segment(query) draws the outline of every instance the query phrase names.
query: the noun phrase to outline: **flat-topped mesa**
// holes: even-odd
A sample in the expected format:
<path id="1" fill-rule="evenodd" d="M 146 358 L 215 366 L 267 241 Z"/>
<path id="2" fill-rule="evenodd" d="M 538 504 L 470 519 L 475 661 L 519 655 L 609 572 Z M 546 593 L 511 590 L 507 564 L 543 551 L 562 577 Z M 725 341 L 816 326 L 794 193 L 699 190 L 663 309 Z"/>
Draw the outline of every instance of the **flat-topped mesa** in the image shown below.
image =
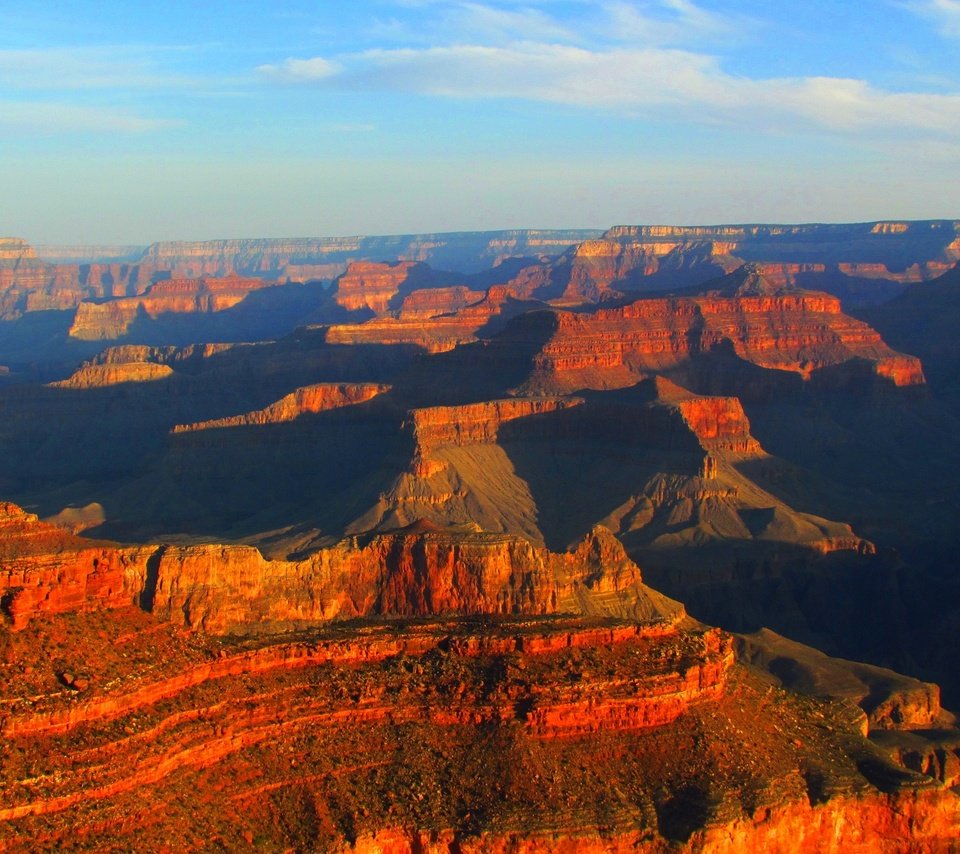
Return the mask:
<path id="1" fill-rule="evenodd" d="M 582 240 L 600 234 L 599 230 L 524 230 L 378 236 L 218 240 L 195 242 L 157 242 L 146 249 L 140 261 L 144 266 L 182 276 L 241 274 L 297 279 L 297 272 L 314 269 L 331 279 L 342 273 L 350 262 L 395 258 L 402 261 L 425 261 L 465 273 L 479 272 L 506 258 L 561 254 L 568 247 Z"/>
<path id="2" fill-rule="evenodd" d="M 815 370 L 856 360 L 871 365 L 875 373 L 899 385 L 923 384 L 922 368 L 918 359 L 893 351 L 871 327 L 842 313 L 839 299 L 827 294 L 786 289 L 773 295 L 743 296 L 704 296 L 638 300 L 622 306 L 577 312 L 554 311 L 553 329 L 534 360 L 534 373 L 525 388 L 556 394 L 587 388 L 612 388 L 628 386 L 647 375 L 677 369 L 696 356 L 726 345 L 732 347 L 738 357 L 761 367 L 794 372 L 808 379 Z M 513 320 L 512 335 L 519 336 L 525 323 L 544 327 L 543 319 L 531 316 Z"/>
<path id="3" fill-rule="evenodd" d="M 173 279 L 161 281 L 151 285 L 143 295 L 116 299 L 106 302 L 80 302 L 69 335 L 81 340 L 109 340 L 125 336 L 140 316 L 155 319 L 165 314 L 191 314 L 220 312 L 235 307 L 255 291 L 274 286 L 276 282 L 258 278 L 243 278 L 232 276 L 223 278 Z"/>
<path id="4" fill-rule="evenodd" d="M 130 363 L 152 363 L 177 367 L 191 365 L 232 349 L 251 345 L 228 343 L 204 343 L 200 344 L 156 346 L 133 344 L 126 344 L 107 347 L 85 362 L 83 366 L 103 366 Z"/>
<path id="5" fill-rule="evenodd" d="M 947 234 L 960 231 L 960 222 L 949 220 L 919 220 L 903 222 L 885 221 L 854 223 L 765 224 L 761 223 L 692 226 L 666 225 L 616 225 L 604 232 L 602 239 L 639 239 L 667 237 L 681 239 L 768 237 L 793 238 L 798 236 L 840 239 L 870 236 Z"/>
<path id="6" fill-rule="evenodd" d="M 700 345 L 705 351 L 726 341 L 731 342 L 738 356 L 761 367 L 798 372 L 807 379 L 816 370 L 854 360 L 864 360 L 872 364 L 877 375 L 890 379 L 896 386 L 919 385 L 925 383 L 919 359 L 893 351 L 873 328 L 841 312 L 840 300 L 823 293 L 801 292 L 796 294 L 695 300 L 706 325 Z"/>
<path id="7" fill-rule="evenodd" d="M 501 426 L 509 421 L 563 410 L 581 405 L 584 401 L 580 398 L 562 397 L 539 397 L 535 398 L 510 398 L 456 406 L 440 406 L 411 410 L 408 415 L 407 426 L 412 429 L 416 442 L 418 456 L 425 457 L 438 448 L 445 445 L 461 445 L 495 443 Z"/>
<path id="8" fill-rule="evenodd" d="M 127 383 L 136 383 L 151 382 L 168 379 L 175 372 L 169 365 L 153 362 L 121 362 L 102 365 L 83 365 L 66 379 L 49 383 L 48 388 L 83 389 L 100 388 Z"/>
<path id="9" fill-rule="evenodd" d="M 716 259 L 723 266 L 723 255 L 781 267 L 786 278 L 804 281 L 809 286 L 852 297 L 866 303 L 883 301 L 896 291 L 889 288 L 864 288 L 857 280 L 875 279 L 900 284 L 930 280 L 941 274 L 959 258 L 956 245 L 960 227 L 956 221 L 935 221 L 789 225 L 765 224 L 703 226 L 618 226 L 608 230 L 597 243 L 609 243 L 608 253 L 616 254 L 618 250 L 626 257 L 643 247 L 658 246 L 664 249 L 673 244 L 678 250 L 711 241 L 726 246 Z M 614 287 L 647 288 L 643 280 L 658 272 L 640 262 L 631 271 L 629 263 L 620 269 L 621 280 Z M 669 287 L 695 283 L 676 277 Z"/>
<path id="10" fill-rule="evenodd" d="M 305 414 L 321 412 L 366 402 L 390 390 L 390 386 L 370 383 L 320 383 L 298 388 L 266 407 L 234 416 L 174 426 L 170 432 L 175 434 L 222 428 L 274 424 L 292 421 Z"/>
<path id="11" fill-rule="evenodd" d="M 32 616 L 42 613 L 60 613 L 130 606 L 134 601 L 130 586 L 147 572 L 147 560 L 154 550 L 150 547 L 119 548 L 114 544 L 80 538 L 59 527 L 44 522 L 13 504 L 0 502 L 0 613 L 8 619 L 15 630 L 25 627 Z"/>

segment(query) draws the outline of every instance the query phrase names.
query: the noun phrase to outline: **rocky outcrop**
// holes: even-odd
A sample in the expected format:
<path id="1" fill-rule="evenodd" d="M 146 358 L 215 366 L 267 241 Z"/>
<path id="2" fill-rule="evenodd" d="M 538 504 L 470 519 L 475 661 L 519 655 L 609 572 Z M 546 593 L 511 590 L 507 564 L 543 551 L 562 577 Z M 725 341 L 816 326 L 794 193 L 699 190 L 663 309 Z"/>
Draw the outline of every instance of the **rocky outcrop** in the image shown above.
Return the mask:
<path id="1" fill-rule="evenodd" d="M 340 384 L 323 383 L 299 388 L 265 408 L 230 417 L 174 426 L 171 432 L 182 433 L 230 427 L 275 424 L 294 420 L 304 414 L 320 412 L 365 402 L 390 390 L 389 386 L 377 384 Z"/>
<path id="2" fill-rule="evenodd" d="M 52 388 L 75 389 L 91 389 L 127 383 L 138 383 L 169 379 L 179 371 L 193 371 L 205 360 L 231 349 L 234 345 L 228 344 L 202 344 L 183 347 L 152 347 L 144 345 L 124 345 L 106 348 L 92 358 L 84 362 L 68 377 L 48 384 Z"/>
<path id="3" fill-rule="evenodd" d="M 677 370 L 695 357 L 728 345 L 740 359 L 760 367 L 795 373 L 806 379 L 820 369 L 855 361 L 870 365 L 876 374 L 899 386 L 924 383 L 920 360 L 891 350 L 871 327 L 842 313 L 839 299 L 825 294 L 798 292 L 772 296 L 700 297 L 636 300 L 623 306 L 575 312 L 555 311 L 547 316 L 528 315 L 512 322 L 511 337 L 544 335 L 546 339 L 535 358 L 533 375 L 526 388 L 555 393 L 588 388 L 613 388 L 631 385 L 644 376 Z"/>
<path id="4" fill-rule="evenodd" d="M 3 532 L 7 557 L 0 579 L 0 603 L 13 628 L 22 629 L 33 616 L 138 604 L 144 609 L 189 627 L 218 632 L 268 625 L 327 622 L 375 615 L 608 613 L 652 617 L 659 611 L 642 589 L 639 569 L 628 559 L 616 539 L 602 527 L 595 530 L 571 552 L 556 554 L 513 535 L 447 530 L 423 522 L 396 533 L 349 539 L 297 561 L 266 561 L 257 549 L 247 546 L 145 546 L 126 549 L 87 541 L 44 523 L 13 505 L 4 505 Z"/>
<path id="5" fill-rule="evenodd" d="M 741 263 L 731 254 L 736 244 L 703 240 L 680 235 L 663 239 L 650 235 L 638 240 L 613 239 L 609 232 L 603 238 L 579 244 L 569 255 L 569 280 L 560 301 L 569 303 L 596 302 L 618 297 L 624 290 L 680 287 L 708 279 L 736 268 Z"/>
<path id="6" fill-rule="evenodd" d="M 447 352 L 460 345 L 475 342 L 480 334 L 489 335 L 499 331 L 509 319 L 525 312 L 544 307 L 543 303 L 519 297 L 527 292 L 511 284 L 492 286 L 483 294 L 461 287 L 414 290 L 402 298 L 399 309 L 357 324 L 336 324 L 328 327 L 326 341 L 336 344 L 412 344 L 430 353 Z"/>
<path id="7" fill-rule="evenodd" d="M 424 408 L 410 411 L 407 422 L 413 432 L 419 455 L 425 457 L 442 445 L 463 445 L 495 442 L 502 425 L 511 421 L 579 406 L 583 401 L 577 398 L 543 398 L 512 398 L 458 406 Z"/>
<path id="8" fill-rule="evenodd" d="M 71 337 L 82 340 L 108 340 L 121 338 L 128 334 L 139 317 L 154 319 L 166 314 L 205 314 L 223 311 L 239 304 L 253 292 L 277 284 L 263 279 L 229 277 L 227 278 L 173 279 L 159 282 L 151 286 L 143 295 L 104 302 L 83 302 L 79 305 L 69 333 Z"/>
<path id="9" fill-rule="evenodd" d="M 930 729 L 953 724 L 953 716 L 945 713 L 940 704 L 940 691 L 937 685 L 908 677 L 888 669 L 828 656 L 816 649 L 787 639 L 768 629 L 737 638 L 738 658 L 764 670 L 790 690 L 814 696 L 845 701 L 856 704 L 865 716 L 865 729 L 870 732 L 893 730 Z"/>
<path id="10" fill-rule="evenodd" d="M 141 602 L 154 613 L 206 631 L 242 630 L 246 627 L 286 623 L 327 621 L 377 615 L 425 616 L 432 614 L 539 614 L 601 612 L 620 614 L 650 612 L 651 607 L 640 589 L 640 573 L 608 532 L 598 530 L 572 553 L 555 554 L 512 535 L 448 532 L 420 522 L 405 531 L 375 536 L 367 541 L 351 539 L 299 561 L 265 561 L 255 548 L 240 546 L 167 547 L 160 556 L 154 586 L 145 579 Z"/>
<path id="11" fill-rule="evenodd" d="M 114 544 L 85 540 L 51 524 L 43 523 L 35 516 L 10 503 L 0 504 L 0 611 L 15 629 L 24 628 L 33 616 L 129 606 L 136 600 L 133 594 L 137 578 L 146 577 L 149 559 L 155 550 L 150 547 L 117 548 Z"/>
<path id="12" fill-rule="evenodd" d="M 458 312 L 470 305 L 477 303 L 485 297 L 485 292 L 473 290 L 463 285 L 451 287 L 415 290 L 404 297 L 398 313 L 398 320 L 426 320 Z"/>
<path id="13" fill-rule="evenodd" d="M 697 395 L 660 376 L 653 380 L 658 402 L 668 407 L 675 408 L 702 448 L 709 453 L 726 452 L 745 455 L 759 455 L 763 449 L 750 432 L 750 424 L 740 400 L 734 397 L 724 397 Z"/>
<path id="14" fill-rule="evenodd" d="M 119 362 L 102 365 L 85 365 L 79 368 L 67 379 L 50 383 L 49 387 L 58 388 L 87 389 L 104 387 L 127 383 L 135 383 L 150 382 L 167 379 L 175 373 L 169 365 L 153 362 Z"/>
<path id="15" fill-rule="evenodd" d="M 333 301 L 345 310 L 377 315 L 382 314 L 392 308 L 399 308 L 403 295 L 415 290 L 430 287 L 435 273 L 426 265 L 418 262 L 399 261 L 391 263 L 353 262 L 333 284 Z"/>

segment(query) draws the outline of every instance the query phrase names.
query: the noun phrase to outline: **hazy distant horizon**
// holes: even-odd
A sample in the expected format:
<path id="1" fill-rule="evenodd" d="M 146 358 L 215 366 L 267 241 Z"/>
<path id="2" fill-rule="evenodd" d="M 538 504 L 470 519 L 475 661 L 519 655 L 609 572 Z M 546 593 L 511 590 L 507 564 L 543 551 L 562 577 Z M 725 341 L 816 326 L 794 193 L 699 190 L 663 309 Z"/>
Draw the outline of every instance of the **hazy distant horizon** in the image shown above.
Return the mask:
<path id="1" fill-rule="evenodd" d="M 892 217 L 854 221 L 806 221 L 802 222 L 772 221 L 729 221 L 680 223 L 676 222 L 619 222 L 593 227 L 532 227 L 440 230 L 426 231 L 378 233 L 324 234 L 282 234 L 266 235 L 256 234 L 187 238 L 160 239 L 137 242 L 123 242 L 96 240 L 88 243 L 50 242 L 33 241 L 20 234 L 1 234 L 0 238 L 23 238 L 34 249 L 58 249 L 95 247 L 134 250 L 143 250 L 156 243 L 211 243 L 233 241 L 284 241 L 339 240 L 380 238 L 387 239 L 421 236 L 446 236 L 460 234 L 488 234 L 514 231 L 533 232 L 590 232 L 601 234 L 613 228 L 622 226 L 648 228 L 666 227 L 711 229 L 761 226 L 766 227 L 828 226 L 837 225 L 866 225 L 882 222 L 922 223 L 927 222 L 960 222 L 960 216 L 950 217 L 896 218 Z"/>

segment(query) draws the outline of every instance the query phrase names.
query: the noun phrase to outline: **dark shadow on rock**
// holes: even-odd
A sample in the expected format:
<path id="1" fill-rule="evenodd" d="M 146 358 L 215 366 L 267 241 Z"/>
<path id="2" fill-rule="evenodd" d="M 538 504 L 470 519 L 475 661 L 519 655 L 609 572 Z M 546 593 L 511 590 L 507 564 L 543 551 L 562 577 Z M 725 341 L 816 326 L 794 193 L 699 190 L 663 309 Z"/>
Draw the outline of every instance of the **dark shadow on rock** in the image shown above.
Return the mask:
<path id="1" fill-rule="evenodd" d="M 147 559 L 144 587 L 139 596 L 138 603 L 141 609 L 149 613 L 153 612 L 159 576 L 159 566 L 166 547 L 160 547 Z"/>

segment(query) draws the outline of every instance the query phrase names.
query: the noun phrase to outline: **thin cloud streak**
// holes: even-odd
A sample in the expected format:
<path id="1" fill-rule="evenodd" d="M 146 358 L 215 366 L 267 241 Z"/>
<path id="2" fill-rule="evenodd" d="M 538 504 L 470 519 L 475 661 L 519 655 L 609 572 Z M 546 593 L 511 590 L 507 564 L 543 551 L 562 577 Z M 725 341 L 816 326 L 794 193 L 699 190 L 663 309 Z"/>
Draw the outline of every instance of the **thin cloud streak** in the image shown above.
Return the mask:
<path id="1" fill-rule="evenodd" d="M 465 45 L 425 48 L 376 49 L 338 58 L 335 63 L 321 57 L 262 67 L 261 73 L 274 80 L 347 90 L 396 91 L 461 99 L 503 98 L 547 102 L 594 110 L 619 111 L 635 115 L 654 115 L 696 123 L 733 124 L 768 131 L 802 128 L 846 133 L 885 132 L 960 133 L 960 94 L 894 93 L 856 79 L 821 77 L 753 79 L 725 73 L 718 58 L 706 54 L 663 48 L 590 50 L 582 47 L 539 43 L 520 43 L 507 46 Z"/>

